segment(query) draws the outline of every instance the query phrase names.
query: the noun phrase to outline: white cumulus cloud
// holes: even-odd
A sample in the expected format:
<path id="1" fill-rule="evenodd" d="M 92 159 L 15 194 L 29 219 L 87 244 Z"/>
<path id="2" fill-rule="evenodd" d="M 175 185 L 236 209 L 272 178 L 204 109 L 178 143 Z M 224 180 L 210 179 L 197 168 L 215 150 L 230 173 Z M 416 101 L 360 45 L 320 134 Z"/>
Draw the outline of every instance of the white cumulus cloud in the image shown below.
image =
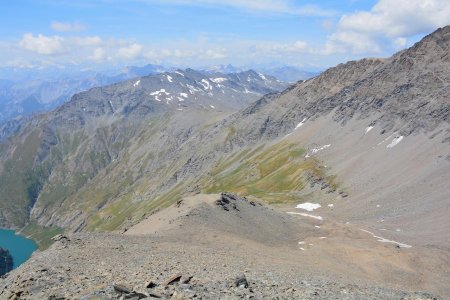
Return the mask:
<path id="1" fill-rule="evenodd" d="M 400 49 L 404 48 L 407 44 L 407 39 L 402 37 L 398 37 L 400 38 L 396 38 L 393 42 L 394 46 L 398 49 Z"/>
<path id="2" fill-rule="evenodd" d="M 339 31 L 334 33 L 328 37 L 323 53 L 327 55 L 331 54 L 342 53 L 346 53 L 350 52 L 354 54 L 373 53 L 380 53 L 381 49 L 377 42 L 371 38 L 363 34 L 355 32 L 347 31 Z"/>
<path id="3" fill-rule="evenodd" d="M 71 38 L 71 41 L 78 46 L 83 46 L 87 47 L 94 46 L 99 46 L 103 44 L 103 42 L 101 38 L 97 36 L 88 36 L 86 37 L 75 37 Z"/>
<path id="4" fill-rule="evenodd" d="M 450 21 L 450 1 L 446 0 L 379 0 L 370 11 L 362 11 L 347 15 L 342 16 L 339 22 L 339 27 L 344 30 L 348 30 L 375 35 L 379 34 L 394 38 L 399 37 L 407 37 L 432 31 L 439 27 L 447 25 Z"/>
<path id="5" fill-rule="evenodd" d="M 343 15 L 338 22 L 336 31 L 329 35 L 323 53 L 327 54 L 342 53 L 347 52 L 360 54 L 379 53 L 388 48 L 396 50 L 406 47 L 408 43 L 408 38 L 421 34 L 429 33 L 440 27 L 447 25 L 450 21 L 450 1 L 446 0 L 380 0 L 368 11 L 360 11 L 350 14 Z"/>
<path id="6" fill-rule="evenodd" d="M 142 52 L 143 48 L 143 46 L 139 44 L 135 43 L 132 44 L 126 47 L 122 47 L 118 49 L 118 56 L 123 58 L 130 59 L 134 59 L 140 56 Z"/>
<path id="7" fill-rule="evenodd" d="M 206 57 L 213 59 L 222 59 L 228 57 L 223 49 L 220 50 L 216 49 L 207 49 L 204 54 L 206 55 Z"/>
<path id="8" fill-rule="evenodd" d="M 39 34 L 36 36 L 30 33 L 26 33 L 23 37 L 19 42 L 19 46 L 23 48 L 40 54 L 49 55 L 63 53 L 64 49 L 63 45 L 64 39 L 58 36 L 46 36 Z"/>
<path id="9" fill-rule="evenodd" d="M 101 61 L 105 60 L 106 56 L 106 51 L 102 48 L 96 48 L 95 50 L 94 48 L 93 54 L 88 58 L 97 62 L 101 62 Z"/>

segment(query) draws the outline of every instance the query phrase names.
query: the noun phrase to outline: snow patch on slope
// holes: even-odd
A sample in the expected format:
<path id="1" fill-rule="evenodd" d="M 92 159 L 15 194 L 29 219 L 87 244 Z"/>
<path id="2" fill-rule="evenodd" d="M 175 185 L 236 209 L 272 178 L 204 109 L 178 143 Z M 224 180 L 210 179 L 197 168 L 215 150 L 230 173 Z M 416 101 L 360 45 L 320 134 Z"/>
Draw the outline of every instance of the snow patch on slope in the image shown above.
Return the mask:
<path id="1" fill-rule="evenodd" d="M 163 89 L 158 90 L 160 91 L 156 91 L 149 94 L 149 95 L 153 96 L 162 94 L 163 93 L 167 95 L 169 95 L 171 94 L 165 91 L 167 90 Z"/>
<path id="2" fill-rule="evenodd" d="M 368 233 L 373 236 L 373 237 L 377 239 L 377 241 L 385 243 L 392 243 L 396 244 L 401 248 L 410 248 L 413 246 L 406 244 L 397 242 L 393 240 L 391 240 L 378 236 L 377 236 L 373 233 L 369 231 L 363 229 L 359 229 L 362 231 Z"/>
<path id="3" fill-rule="evenodd" d="M 189 88 L 189 92 L 190 94 L 194 94 L 196 92 L 200 92 L 200 90 L 191 85 L 187 84 L 186 86 Z"/>
<path id="4" fill-rule="evenodd" d="M 314 211 L 316 209 L 320 208 L 321 206 L 320 204 L 316 203 L 305 202 L 297 205 L 296 208 L 303 209 L 309 211 Z"/>
<path id="5" fill-rule="evenodd" d="M 331 144 L 328 144 L 321 147 L 317 148 L 315 148 L 311 149 L 305 157 L 306 158 L 310 157 L 313 154 L 319 153 L 318 152 L 330 147 L 331 147 Z"/>
<path id="6" fill-rule="evenodd" d="M 110 107 L 113 113 L 115 113 L 115 110 L 111 101 L 112 100 L 108 100 Z"/>
<path id="7" fill-rule="evenodd" d="M 221 83 L 227 80 L 227 78 L 213 78 L 209 80 L 213 81 L 211 82 L 217 83 Z"/>
<path id="8" fill-rule="evenodd" d="M 308 118 L 304 118 L 295 128 L 294 130 L 295 130 L 304 125 L 304 124 L 307 119 Z"/>
<path id="9" fill-rule="evenodd" d="M 390 144 L 385 147 L 387 148 L 392 148 L 394 147 L 403 140 L 404 137 L 402 136 L 397 136 L 399 137 L 395 137 Z"/>
<path id="10" fill-rule="evenodd" d="M 245 89 L 244 93 L 249 94 L 258 94 L 258 93 L 251 91 L 246 88 Z"/>
<path id="11" fill-rule="evenodd" d="M 200 83 L 204 88 L 206 90 L 212 90 L 212 86 L 210 84 L 208 80 L 204 79 L 202 79 Z"/>

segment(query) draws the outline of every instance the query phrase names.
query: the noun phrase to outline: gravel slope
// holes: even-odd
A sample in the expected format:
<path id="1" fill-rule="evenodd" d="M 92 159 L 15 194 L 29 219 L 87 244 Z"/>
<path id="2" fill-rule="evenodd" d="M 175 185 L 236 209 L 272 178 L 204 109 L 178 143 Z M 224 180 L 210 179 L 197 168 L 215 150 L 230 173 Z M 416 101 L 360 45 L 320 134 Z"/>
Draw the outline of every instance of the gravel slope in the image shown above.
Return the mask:
<path id="1" fill-rule="evenodd" d="M 119 299 L 122 294 L 128 297 L 157 297 L 176 299 L 202 298 L 207 299 L 275 298 L 282 299 L 436 299 L 430 294 L 417 290 L 427 290 L 447 298 L 450 294 L 447 284 L 449 278 L 444 271 L 449 269 L 449 255 L 435 250 L 436 261 L 420 259 L 422 248 L 399 248 L 392 244 L 379 242 L 369 234 L 352 225 L 340 224 L 328 219 L 319 220 L 286 213 L 227 193 L 225 197 L 198 195 L 167 209 L 170 213 L 163 216 L 156 214 L 148 218 L 161 220 L 160 227 L 152 234 L 145 234 L 145 226 L 132 228 L 125 234 L 85 233 L 62 237 L 48 250 L 34 255 L 29 261 L 0 281 L 0 298 L 39 299 Z M 235 280 L 243 274 L 246 278 L 248 286 L 242 280 Z"/>

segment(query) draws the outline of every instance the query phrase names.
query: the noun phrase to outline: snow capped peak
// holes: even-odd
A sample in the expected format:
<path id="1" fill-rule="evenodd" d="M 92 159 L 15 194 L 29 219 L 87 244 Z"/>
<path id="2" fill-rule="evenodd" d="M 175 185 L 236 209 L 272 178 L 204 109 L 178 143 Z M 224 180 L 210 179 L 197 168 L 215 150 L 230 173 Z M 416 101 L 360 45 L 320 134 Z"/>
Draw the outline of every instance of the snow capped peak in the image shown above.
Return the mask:
<path id="1" fill-rule="evenodd" d="M 237 73 L 226 74 L 221 72 L 200 71 L 191 69 L 173 69 L 173 70 L 158 74 L 143 77 L 139 77 L 126 84 L 132 91 L 140 95 L 143 91 L 148 96 L 143 99 L 159 102 L 167 105 L 175 110 L 180 104 L 183 109 L 192 106 L 197 108 L 218 109 L 225 110 L 242 108 L 245 105 L 255 101 L 261 94 L 282 90 L 287 86 L 277 84 L 270 78 L 266 81 L 260 79 L 260 75 L 254 71 L 244 71 Z"/>

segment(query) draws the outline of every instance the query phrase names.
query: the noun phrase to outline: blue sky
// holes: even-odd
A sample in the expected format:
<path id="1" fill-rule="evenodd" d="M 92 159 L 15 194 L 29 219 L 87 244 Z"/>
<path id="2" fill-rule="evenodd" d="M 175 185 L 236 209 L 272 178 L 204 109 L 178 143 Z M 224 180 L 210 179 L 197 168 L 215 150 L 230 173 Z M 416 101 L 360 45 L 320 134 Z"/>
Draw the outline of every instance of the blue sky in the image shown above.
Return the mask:
<path id="1" fill-rule="evenodd" d="M 59 0 L 17 0 L 0 2 L 0 66 L 30 67 L 59 66 L 101 67 L 107 65 L 138 65 L 153 63 L 195 67 L 230 63 L 239 66 L 261 64 L 283 64 L 299 66 L 307 69 L 324 68 L 349 60 L 370 56 L 385 57 L 412 44 L 429 32 L 450 22 L 450 0 L 339 0 L 310 1 L 278 0 L 179 0 L 79 0 L 75 1 Z"/>

